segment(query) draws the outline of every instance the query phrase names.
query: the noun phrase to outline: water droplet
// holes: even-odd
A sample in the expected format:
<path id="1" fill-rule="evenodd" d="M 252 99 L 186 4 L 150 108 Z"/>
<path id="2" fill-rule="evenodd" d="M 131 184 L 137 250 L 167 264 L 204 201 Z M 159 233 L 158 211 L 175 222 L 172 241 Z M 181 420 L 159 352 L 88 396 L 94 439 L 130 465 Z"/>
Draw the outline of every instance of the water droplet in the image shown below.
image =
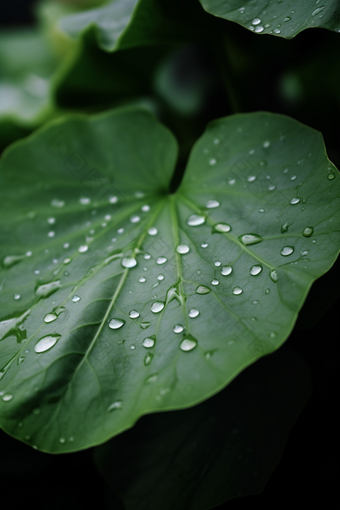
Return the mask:
<path id="1" fill-rule="evenodd" d="M 220 203 L 216 200 L 209 200 L 206 204 L 206 208 L 211 209 L 216 208 L 220 206 Z"/>
<path id="2" fill-rule="evenodd" d="M 306 227 L 303 231 L 303 233 L 302 233 L 304 237 L 310 237 L 312 236 L 314 231 L 313 227 Z"/>
<path id="3" fill-rule="evenodd" d="M 121 328 L 125 323 L 125 321 L 121 319 L 114 318 L 109 321 L 109 325 L 110 329 L 114 329 L 115 330 Z"/>
<path id="4" fill-rule="evenodd" d="M 35 294 L 39 297 L 47 298 L 48 297 L 55 292 L 61 287 L 61 285 L 60 281 L 55 281 L 49 283 L 38 286 L 35 292 Z"/>
<path id="5" fill-rule="evenodd" d="M 141 283 L 144 283 L 146 280 L 147 279 L 143 276 L 142 275 L 139 279 L 140 284 Z"/>
<path id="6" fill-rule="evenodd" d="M 281 233 L 285 233 L 288 231 L 290 224 L 289 226 L 288 222 L 285 222 L 281 227 Z"/>
<path id="7" fill-rule="evenodd" d="M 179 333 L 183 332 L 184 329 L 182 325 L 176 324 L 178 325 L 175 325 L 173 329 L 174 333 L 178 334 Z"/>
<path id="8" fill-rule="evenodd" d="M 158 231 L 157 228 L 153 227 L 152 227 L 148 229 L 148 233 L 150 236 L 154 236 L 157 235 Z"/>
<path id="9" fill-rule="evenodd" d="M 187 352 L 193 350 L 197 345 L 197 341 L 191 338 L 185 338 L 187 339 L 183 339 L 180 344 L 180 349 L 183 351 Z"/>
<path id="10" fill-rule="evenodd" d="M 292 181 L 296 180 L 297 176 L 295 175 L 294 174 L 291 178 Z"/>
<path id="11" fill-rule="evenodd" d="M 270 294 L 270 290 L 268 287 L 265 291 L 265 294 L 268 294 L 266 295 Z"/>
<path id="12" fill-rule="evenodd" d="M 140 221 L 140 217 L 138 216 L 132 216 L 130 220 L 131 223 L 136 223 Z"/>
<path id="13" fill-rule="evenodd" d="M 72 302 L 76 303 L 80 301 L 81 299 L 78 295 L 74 295 L 72 298 Z"/>
<path id="14" fill-rule="evenodd" d="M 295 197 L 291 199 L 290 202 L 291 205 L 295 205 L 299 203 L 301 199 L 297 197 Z"/>
<path id="15" fill-rule="evenodd" d="M 164 280 L 164 276 L 161 274 L 157 276 L 157 279 L 160 281 Z"/>
<path id="16" fill-rule="evenodd" d="M 284 22 L 289 22 L 291 19 L 292 18 L 288 16 L 284 18 Z"/>
<path id="17" fill-rule="evenodd" d="M 325 7 L 326 6 L 322 6 L 317 8 L 312 12 L 312 16 L 315 16 L 321 12 Z"/>
<path id="18" fill-rule="evenodd" d="M 156 336 L 151 336 L 153 337 L 148 337 L 143 340 L 143 346 L 146 348 L 150 348 L 154 347 L 156 338 L 154 337 Z"/>
<path id="19" fill-rule="evenodd" d="M 231 274 L 233 269 L 232 270 L 232 266 L 228 265 L 221 267 L 221 273 L 223 276 L 227 276 Z"/>
<path id="20" fill-rule="evenodd" d="M 19 365 L 24 362 L 25 358 L 26 357 L 18 357 L 17 364 L 18 365 Z"/>
<path id="21" fill-rule="evenodd" d="M 145 382 L 147 384 L 154 383 L 157 379 L 158 374 L 156 374 L 158 373 L 154 374 L 147 378 Z"/>
<path id="22" fill-rule="evenodd" d="M 202 285 L 201 285 L 197 287 L 195 292 L 198 294 L 206 294 L 212 291 L 211 290 L 209 287 Z"/>
<path id="23" fill-rule="evenodd" d="M 158 313 L 162 311 L 164 309 L 165 303 L 161 301 L 157 301 L 153 303 L 151 307 L 151 311 L 154 313 Z"/>
<path id="24" fill-rule="evenodd" d="M 216 159 L 213 158 L 209 160 L 209 165 L 213 166 L 214 165 L 216 164 Z"/>
<path id="25" fill-rule="evenodd" d="M 240 287 L 235 287 L 233 290 L 233 294 L 236 295 L 240 295 L 243 291 Z"/>
<path id="26" fill-rule="evenodd" d="M 51 335 L 44 337 L 37 342 L 34 348 L 35 352 L 37 353 L 41 353 L 45 352 L 53 347 L 57 342 L 61 336 L 62 335 Z"/>
<path id="27" fill-rule="evenodd" d="M 256 180 L 256 176 L 249 176 L 247 179 L 248 182 L 254 182 Z"/>
<path id="28" fill-rule="evenodd" d="M 260 33 L 264 30 L 263 26 L 257 26 L 256 28 L 255 26 L 255 31 L 256 33 Z"/>
<path id="29" fill-rule="evenodd" d="M 151 325 L 151 323 L 146 321 L 145 322 L 141 322 L 140 327 L 145 330 L 146 329 Z"/>
<path id="30" fill-rule="evenodd" d="M 259 18 L 254 18 L 252 22 L 252 25 L 257 26 L 255 25 L 259 25 L 261 23 L 261 19 Z"/>
<path id="31" fill-rule="evenodd" d="M 167 262 L 167 258 L 163 256 L 161 256 L 157 258 L 156 263 L 159 265 L 161 265 Z"/>
<path id="32" fill-rule="evenodd" d="M 197 226 L 202 225 L 205 221 L 205 217 L 200 215 L 193 214 L 188 218 L 187 223 L 190 226 Z"/>
<path id="33" fill-rule="evenodd" d="M 135 310 L 131 310 L 129 313 L 129 317 L 132 319 L 135 319 L 139 317 L 140 316 L 139 312 Z"/>
<path id="34" fill-rule="evenodd" d="M 145 356 L 144 361 L 144 365 L 147 366 L 150 364 L 153 358 L 153 354 L 151 353 L 149 353 Z"/>
<path id="35" fill-rule="evenodd" d="M 12 400 L 13 396 L 14 395 L 9 394 L 7 394 L 3 396 L 2 399 L 4 402 L 8 402 L 8 401 Z"/>
<path id="36" fill-rule="evenodd" d="M 255 244 L 259 243 L 263 241 L 263 239 L 260 235 L 252 233 L 248 233 L 250 234 L 245 234 L 237 238 L 246 246 Z"/>
<path id="37" fill-rule="evenodd" d="M 225 223 L 217 223 L 219 224 L 215 224 L 213 228 L 213 234 L 214 232 L 219 233 L 226 233 L 230 231 L 231 230 L 231 226 Z"/>
<path id="38" fill-rule="evenodd" d="M 208 243 L 204 242 L 202 242 L 201 245 L 202 248 L 204 248 L 208 247 Z"/>
<path id="39" fill-rule="evenodd" d="M 3 267 L 7 269 L 11 267 L 25 258 L 25 255 L 9 255 L 11 256 L 6 256 L 2 261 L 2 263 Z"/>
<path id="40" fill-rule="evenodd" d="M 145 260 L 149 260 L 151 257 L 151 255 L 149 254 L 145 254 L 144 257 Z"/>
<path id="41" fill-rule="evenodd" d="M 14 296 L 14 300 L 19 300 L 21 296 L 19 295 L 21 294 L 15 294 Z"/>
<path id="42" fill-rule="evenodd" d="M 127 257 L 122 259 L 121 264 L 124 268 L 132 268 L 136 266 L 137 264 L 137 262 L 135 258 L 131 257 Z"/>
<path id="43" fill-rule="evenodd" d="M 88 251 L 88 247 L 87 245 L 83 245 L 79 247 L 78 250 L 79 253 L 84 253 Z"/>
<path id="44" fill-rule="evenodd" d="M 193 309 L 190 310 L 188 314 L 190 318 L 196 318 L 199 314 L 200 313 L 199 310 L 193 308 Z"/>
<path id="45" fill-rule="evenodd" d="M 256 276 L 261 273 L 261 272 L 263 268 L 261 265 L 256 265 L 252 266 L 250 270 L 250 274 L 253 276 Z"/>
<path id="46" fill-rule="evenodd" d="M 275 186 L 274 185 L 270 185 L 272 186 L 268 187 L 268 191 L 269 189 L 271 191 L 275 189 Z"/>
<path id="47" fill-rule="evenodd" d="M 109 412 L 119 409 L 123 408 L 122 407 L 122 402 L 123 401 L 119 400 L 115 402 L 110 405 L 107 410 Z"/>
<path id="48" fill-rule="evenodd" d="M 327 176 L 328 180 L 333 180 L 335 178 L 335 174 L 331 171 L 330 170 Z"/>
<path id="49" fill-rule="evenodd" d="M 176 251 L 180 254 L 187 254 L 190 250 L 190 248 L 186 245 L 182 244 L 184 245 L 178 245 L 176 249 Z"/>
<path id="50" fill-rule="evenodd" d="M 65 202 L 61 200 L 57 199 L 54 199 L 51 201 L 51 205 L 54 207 L 58 207 L 59 208 L 64 206 Z"/>
<path id="51" fill-rule="evenodd" d="M 131 350 L 135 350 L 136 347 L 134 347 L 136 346 L 132 344 L 130 347 Z"/>
<path id="52" fill-rule="evenodd" d="M 294 251 L 294 247 L 290 246 L 285 246 L 287 247 L 283 247 L 280 253 L 282 254 L 280 255 L 287 256 L 291 255 Z"/>
<path id="53" fill-rule="evenodd" d="M 253 299 L 252 304 L 256 305 L 260 303 L 259 302 L 258 300 L 254 300 Z"/>
<path id="54" fill-rule="evenodd" d="M 275 284 L 278 280 L 278 275 L 276 270 L 272 270 L 271 272 L 270 270 L 270 277 L 271 279 Z"/>
<path id="55" fill-rule="evenodd" d="M 214 264 L 216 267 L 220 267 L 221 266 L 221 262 L 219 261 L 215 261 Z"/>
<path id="56" fill-rule="evenodd" d="M 118 198 L 119 197 L 113 196 L 109 198 L 109 203 L 113 204 L 118 202 Z"/>
<path id="57" fill-rule="evenodd" d="M 228 181 L 229 186 L 230 185 L 234 185 L 236 181 L 235 179 L 232 179 Z"/>
<path id="58" fill-rule="evenodd" d="M 48 218 L 47 222 L 49 223 L 47 224 L 55 224 L 55 220 L 56 222 L 55 218 L 54 218 L 50 217 L 52 218 Z"/>
<path id="59" fill-rule="evenodd" d="M 146 205 L 142 206 L 141 210 L 144 212 L 146 212 L 150 211 L 150 207 L 149 205 Z"/>
<path id="60" fill-rule="evenodd" d="M 309 254 L 309 250 L 303 250 L 305 251 L 301 251 L 301 255 L 303 256 L 307 256 Z"/>
<path id="61" fill-rule="evenodd" d="M 64 264 L 66 265 L 70 263 L 72 259 L 70 258 L 66 258 L 63 260 L 63 264 Z"/>
<path id="62" fill-rule="evenodd" d="M 274 33 L 279 34 L 281 31 L 278 29 L 274 29 Z"/>
<path id="63" fill-rule="evenodd" d="M 59 317 L 55 314 L 53 313 L 49 313 L 45 315 L 44 320 L 45 323 L 49 323 L 54 321 Z"/>
<path id="64" fill-rule="evenodd" d="M 211 284 L 215 286 L 219 285 L 220 282 L 216 279 L 215 278 L 211 280 Z"/>

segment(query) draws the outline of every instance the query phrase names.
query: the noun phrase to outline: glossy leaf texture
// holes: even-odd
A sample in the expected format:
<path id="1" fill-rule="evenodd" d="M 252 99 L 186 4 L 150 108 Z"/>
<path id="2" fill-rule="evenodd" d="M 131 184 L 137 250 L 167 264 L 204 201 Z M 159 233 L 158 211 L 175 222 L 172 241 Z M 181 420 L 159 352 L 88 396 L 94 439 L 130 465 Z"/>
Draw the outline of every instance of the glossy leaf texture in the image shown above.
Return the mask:
<path id="1" fill-rule="evenodd" d="M 255 2 L 248 0 L 199 0 L 206 11 L 214 15 L 237 23 L 252 31 L 257 34 L 268 34 L 289 39 L 293 38 L 300 32 L 308 28 L 325 28 L 333 31 L 340 32 L 340 9 L 338 0 L 269 0 L 259 0 Z"/>
<path id="2" fill-rule="evenodd" d="M 192 406 L 218 392 L 255 360 L 280 348 L 292 329 L 312 282 L 332 266 L 340 250 L 339 173 L 326 156 L 321 134 L 285 116 L 265 113 L 235 115 L 212 122 L 193 148 L 182 183 L 175 193 L 168 192 L 176 161 L 177 144 L 171 133 L 147 112 L 125 108 L 88 118 L 80 116 L 55 122 L 6 151 L 0 166 L 1 191 L 0 354 L 0 425 L 5 431 L 45 452 L 68 452 L 99 444 L 133 425 L 139 417 L 150 412 Z"/>
<path id="3" fill-rule="evenodd" d="M 59 28 L 71 37 L 76 38 L 88 31 L 95 30 L 98 44 L 100 48 L 106 51 L 114 51 L 121 49 L 154 44 L 172 44 L 176 42 L 191 41 L 192 37 L 202 37 L 202 33 L 210 26 L 211 21 L 200 5 L 196 0 L 188 0 L 184 3 L 163 2 L 159 0 L 114 0 L 97 8 L 69 15 L 61 19 L 59 23 Z"/>
<path id="4" fill-rule="evenodd" d="M 111 489 L 123 499 L 125 510 L 171 510 L 175 507 L 181 510 L 207 510 L 233 498 L 261 493 L 282 455 L 289 431 L 312 392 L 311 376 L 305 361 L 292 350 L 281 349 L 268 357 L 264 357 L 245 371 L 226 388 L 213 397 L 198 405 L 178 412 L 152 414 L 144 417 L 131 429 L 94 450 L 94 457 L 97 467 Z"/>

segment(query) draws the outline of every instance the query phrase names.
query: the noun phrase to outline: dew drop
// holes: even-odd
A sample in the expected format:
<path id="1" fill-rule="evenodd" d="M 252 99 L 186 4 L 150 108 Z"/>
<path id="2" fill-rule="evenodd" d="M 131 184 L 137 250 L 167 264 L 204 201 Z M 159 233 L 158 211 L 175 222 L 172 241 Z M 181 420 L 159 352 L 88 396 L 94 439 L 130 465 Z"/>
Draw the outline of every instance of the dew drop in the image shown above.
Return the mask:
<path id="1" fill-rule="evenodd" d="M 265 294 L 268 294 L 266 295 L 270 294 L 270 290 L 268 287 L 265 291 Z"/>
<path id="2" fill-rule="evenodd" d="M 110 405 L 107 410 L 109 412 L 111 412 L 115 410 L 123 408 L 122 407 L 122 402 L 123 401 L 119 400 L 115 402 Z"/>
<path id="3" fill-rule="evenodd" d="M 131 257 L 127 257 L 122 259 L 121 264 L 124 268 L 132 268 L 136 266 L 137 264 L 137 262 L 135 258 Z"/>
<path id="4" fill-rule="evenodd" d="M 328 181 L 329 180 L 333 180 L 335 178 L 335 174 L 331 171 L 330 171 L 327 176 Z"/>
<path id="5" fill-rule="evenodd" d="M 147 378 L 145 382 L 147 384 L 154 383 L 157 379 L 158 374 L 156 374 L 158 373 L 154 374 Z"/>
<path id="6" fill-rule="evenodd" d="M 76 303 L 80 301 L 81 299 L 78 295 L 74 295 L 72 298 L 72 302 Z"/>
<path id="7" fill-rule="evenodd" d="M 254 182 L 256 180 L 256 176 L 249 176 L 247 179 L 248 182 Z"/>
<path id="8" fill-rule="evenodd" d="M 150 236 L 154 236 L 157 235 L 158 231 L 157 228 L 153 227 L 152 227 L 148 229 L 148 233 Z"/>
<path id="9" fill-rule="evenodd" d="M 55 292 L 61 287 L 61 285 L 60 281 L 54 281 L 52 282 L 38 286 L 35 292 L 35 294 L 39 297 L 47 298 L 48 297 Z"/>
<path id="10" fill-rule="evenodd" d="M 221 273 L 223 276 L 227 276 L 231 274 L 233 269 L 232 270 L 232 266 L 228 265 L 221 267 Z"/>
<path id="11" fill-rule="evenodd" d="M 213 166 L 214 165 L 216 164 L 216 159 L 213 158 L 209 160 L 209 165 Z"/>
<path id="12" fill-rule="evenodd" d="M 233 290 L 233 294 L 236 295 L 240 295 L 243 291 L 240 287 L 235 287 Z"/>
<path id="13" fill-rule="evenodd" d="M 177 324 L 177 325 L 174 326 L 173 331 L 173 332 L 177 334 L 183 332 L 184 329 L 182 325 Z"/>
<path id="14" fill-rule="evenodd" d="M 164 309 L 165 303 L 161 301 L 157 301 L 153 303 L 151 307 L 151 311 L 154 313 L 158 313 L 162 311 Z"/>
<path id="15" fill-rule="evenodd" d="M 144 365 L 147 366 L 150 364 L 153 358 L 153 354 L 151 353 L 149 353 L 145 356 L 144 361 Z"/>
<path id="16" fill-rule="evenodd" d="M 167 258 L 163 256 L 161 256 L 157 258 L 156 263 L 159 265 L 161 265 L 167 262 Z"/>
<path id="17" fill-rule="evenodd" d="M 125 321 L 121 319 L 114 318 L 109 321 L 109 325 L 110 329 L 116 330 L 117 329 L 121 328 L 125 323 Z"/>
<path id="18" fill-rule="evenodd" d="M 151 257 L 151 255 L 149 254 L 145 254 L 144 257 L 145 260 L 149 260 Z"/>
<path id="19" fill-rule="evenodd" d="M 202 225 L 205 221 L 205 217 L 200 215 L 193 214 L 188 218 L 187 223 L 190 226 L 197 226 Z"/>
<path id="20" fill-rule="evenodd" d="M 131 223 L 136 223 L 140 221 L 140 217 L 138 216 L 132 216 L 130 220 Z"/>
<path id="21" fill-rule="evenodd" d="M 7 394 L 3 396 L 2 399 L 5 402 L 9 402 L 11 399 L 12 401 L 13 395 L 9 394 Z"/>
<path id="22" fill-rule="evenodd" d="M 185 352 L 187 352 L 193 350 L 197 345 L 197 341 L 193 339 L 185 338 L 187 339 L 183 339 L 180 344 L 180 349 Z"/>
<path id="23" fill-rule="evenodd" d="M 255 244 L 259 243 L 263 241 L 263 239 L 260 235 L 251 233 L 247 234 L 245 234 L 239 237 L 238 239 L 246 246 Z"/>
<path id="24" fill-rule="evenodd" d="M 206 208 L 209 209 L 217 208 L 221 205 L 220 204 L 217 200 L 209 200 L 206 204 Z"/>
<path id="25" fill-rule="evenodd" d="M 252 266 L 250 270 L 250 274 L 253 276 L 256 276 L 260 274 L 263 268 L 261 265 L 255 265 L 253 266 Z"/>
<path id="26" fill-rule="evenodd" d="M 45 323 L 49 323 L 54 321 L 59 317 L 55 314 L 53 313 L 49 313 L 45 315 L 44 320 Z"/>
<path id="27" fill-rule="evenodd" d="M 45 352 L 53 347 L 57 342 L 61 336 L 62 335 L 51 335 L 44 337 L 37 342 L 34 348 L 35 352 L 37 353 L 41 353 Z"/>
<path id="28" fill-rule="evenodd" d="M 160 281 L 164 280 L 164 276 L 161 274 L 157 276 L 157 279 Z"/>
<path id="29" fill-rule="evenodd" d="M 178 245 L 176 249 L 176 251 L 180 254 L 187 254 L 190 250 L 190 248 L 186 245 L 182 244 L 184 245 Z"/>
<path id="30" fill-rule="evenodd" d="M 226 233 L 230 231 L 231 230 L 231 226 L 225 223 L 217 223 L 219 224 L 215 224 L 213 228 L 213 232 L 218 233 Z"/>
<path id="31" fill-rule="evenodd" d="M 269 275 L 270 275 L 271 280 L 275 283 L 278 281 L 278 275 L 276 270 L 272 270 Z"/>
<path id="32" fill-rule="evenodd" d="M 202 248 L 207 248 L 208 247 L 208 243 L 204 242 L 202 242 L 201 245 Z"/>
<path id="33" fill-rule="evenodd" d="M 211 280 L 211 284 L 215 286 L 219 285 L 220 282 L 216 279 L 215 278 Z"/>
<path id="34" fill-rule="evenodd" d="M 291 205 L 295 205 L 299 203 L 301 199 L 297 197 L 295 197 L 291 199 L 290 202 Z"/>
<path id="35" fill-rule="evenodd" d="M 219 261 L 215 261 L 214 264 L 216 267 L 220 267 L 221 266 L 221 262 Z"/>
<path id="36" fill-rule="evenodd" d="M 143 276 L 142 275 L 139 279 L 140 284 L 141 283 L 144 283 L 146 280 L 147 279 Z"/>
<path id="37" fill-rule="evenodd" d="M 198 294 L 204 295 L 202 294 L 207 294 L 212 291 L 211 290 L 209 287 L 202 285 L 201 285 L 197 287 L 195 292 Z"/>
<path id="38" fill-rule="evenodd" d="M 280 253 L 281 253 L 282 256 L 287 256 L 291 255 L 294 251 L 294 248 L 291 246 L 285 246 L 287 247 L 283 247 Z"/>
<path id="39" fill-rule="evenodd" d="M 154 347 L 155 343 L 155 338 L 154 336 L 152 337 L 148 337 L 143 340 L 143 344 L 142 345 L 146 348 L 150 348 Z"/>
<path id="40" fill-rule="evenodd" d="M 141 322 L 140 327 L 145 330 L 146 329 L 151 325 L 151 323 L 146 321 L 145 322 Z"/>
<path id="41" fill-rule="evenodd" d="M 262 31 L 264 30 L 263 26 L 259 26 L 255 27 L 255 32 L 258 33 L 264 32 Z"/>
<path id="42" fill-rule="evenodd" d="M 192 310 L 191 308 L 188 314 L 190 318 L 196 318 L 199 314 L 200 313 L 199 310 L 193 308 Z"/>
<path id="43" fill-rule="evenodd" d="M 302 233 L 304 237 L 310 237 L 312 236 L 314 231 L 313 227 L 306 227 L 303 231 L 303 233 Z"/>
<path id="44" fill-rule="evenodd" d="M 290 224 L 289 226 L 288 222 L 285 222 L 281 227 L 281 233 L 285 233 L 288 231 Z"/>
<path id="45" fill-rule="evenodd" d="M 21 296 L 19 295 L 21 294 L 15 294 L 14 296 L 14 300 L 19 300 Z"/>
<path id="46" fill-rule="evenodd" d="M 142 206 L 141 210 L 144 212 L 146 212 L 150 211 L 150 207 L 149 205 L 146 205 Z"/>
<path id="47" fill-rule="evenodd" d="M 84 253 L 88 251 L 88 247 L 87 245 L 83 245 L 79 247 L 78 250 L 79 253 Z"/>
<path id="48" fill-rule="evenodd" d="M 259 25 L 261 23 L 261 19 L 259 18 L 254 18 L 252 21 L 252 25 L 257 26 L 255 25 Z"/>
<path id="49" fill-rule="evenodd" d="M 51 205 L 54 207 L 60 208 L 64 206 L 65 204 L 65 202 L 61 200 L 57 199 L 53 199 L 51 202 Z"/>
<path id="50" fill-rule="evenodd" d="M 140 316 L 139 312 L 135 310 L 131 310 L 129 313 L 129 317 L 132 319 L 135 319 L 139 317 Z"/>

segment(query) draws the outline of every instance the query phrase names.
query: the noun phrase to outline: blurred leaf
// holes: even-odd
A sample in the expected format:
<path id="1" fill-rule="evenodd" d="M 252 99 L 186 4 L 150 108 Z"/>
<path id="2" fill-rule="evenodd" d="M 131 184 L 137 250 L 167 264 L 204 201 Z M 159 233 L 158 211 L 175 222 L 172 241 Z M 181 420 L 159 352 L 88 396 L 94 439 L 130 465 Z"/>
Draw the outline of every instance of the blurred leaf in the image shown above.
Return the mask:
<path id="1" fill-rule="evenodd" d="M 260 0 L 255 1 L 251 0 L 199 0 L 206 11 L 214 15 L 237 23 L 257 34 L 268 34 L 289 39 L 294 37 L 304 29 L 318 27 L 340 32 L 340 5 L 338 0 L 324 0 L 320 5 L 319 0 L 312 2 L 309 0 L 280 0 L 276 1 Z"/>

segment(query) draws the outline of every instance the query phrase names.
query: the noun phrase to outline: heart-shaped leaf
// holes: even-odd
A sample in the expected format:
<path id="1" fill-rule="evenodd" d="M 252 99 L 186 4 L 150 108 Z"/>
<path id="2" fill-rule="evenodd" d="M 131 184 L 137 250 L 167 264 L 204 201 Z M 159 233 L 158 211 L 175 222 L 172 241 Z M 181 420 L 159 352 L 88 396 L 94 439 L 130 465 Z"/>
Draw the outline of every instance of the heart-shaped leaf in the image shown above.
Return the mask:
<path id="1" fill-rule="evenodd" d="M 312 385 L 309 370 L 304 360 L 293 351 L 281 349 L 269 357 L 264 357 L 245 371 L 225 389 L 210 399 L 194 407 L 178 412 L 152 414 L 144 417 L 131 429 L 94 450 L 96 465 L 109 486 L 122 497 L 126 510 L 172 510 L 175 506 L 179 510 L 204 510 L 212 508 L 229 499 L 261 493 L 280 458 L 290 429 L 311 393 Z"/>
<path id="2" fill-rule="evenodd" d="M 312 282 L 332 266 L 340 248 L 340 184 L 338 172 L 326 156 L 321 134 L 285 116 L 266 113 L 236 115 L 213 122 L 194 147 L 182 183 L 176 193 L 168 192 L 178 148 L 172 134 L 148 113 L 125 108 L 87 119 L 81 116 L 55 122 L 8 150 L 1 161 L 0 298 L 0 423 L 4 430 L 46 452 L 68 452 L 101 443 L 133 425 L 139 416 L 154 411 L 192 406 L 219 391 L 256 359 L 277 349 L 289 335 Z"/>
<path id="3" fill-rule="evenodd" d="M 281 0 L 275 1 L 261 0 L 257 1 L 243 0 L 199 0 L 206 11 L 214 15 L 237 23 L 258 34 L 270 34 L 288 39 L 291 39 L 304 29 L 317 27 L 329 29 L 333 31 L 340 32 L 340 9 L 338 0 L 325 0 L 320 3 L 320 0 L 313 1 L 307 0 Z"/>

